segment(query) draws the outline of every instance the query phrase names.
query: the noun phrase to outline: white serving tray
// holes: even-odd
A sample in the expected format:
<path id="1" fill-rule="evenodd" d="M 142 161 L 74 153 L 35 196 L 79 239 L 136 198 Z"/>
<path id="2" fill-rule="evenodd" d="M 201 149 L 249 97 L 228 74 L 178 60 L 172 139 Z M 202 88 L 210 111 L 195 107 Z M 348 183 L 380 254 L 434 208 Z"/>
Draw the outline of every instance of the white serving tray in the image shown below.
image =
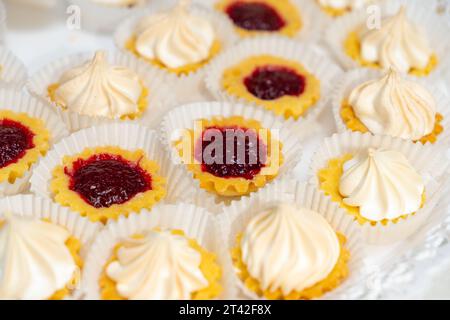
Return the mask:
<path id="1" fill-rule="evenodd" d="M 367 267 L 363 270 L 365 274 L 365 279 L 347 291 L 343 298 L 371 299 L 378 298 L 394 299 L 425 298 L 433 298 L 450 299 L 450 217 L 449 206 L 450 196 L 445 202 L 441 203 L 442 210 L 447 210 L 446 220 L 435 223 L 435 227 L 425 226 L 423 232 L 419 232 L 412 238 L 394 245 L 386 246 L 370 247 L 368 251 Z M 65 2 L 58 0 L 56 8 L 46 9 L 38 9 L 12 3 L 16 0 L 10 0 L 6 4 L 7 9 L 8 29 L 6 36 L 6 46 L 14 52 L 27 66 L 30 75 L 46 64 L 62 56 L 77 52 L 101 49 L 115 49 L 111 34 L 96 34 L 80 30 L 69 30 L 66 25 L 67 17 Z M 305 139 L 305 157 L 295 170 L 297 179 L 306 180 L 308 172 L 307 167 L 312 154 L 323 138 L 332 134 L 336 130 L 331 111 L 321 115 L 314 132 L 310 137 Z M 442 86 L 450 96 L 450 72 L 448 78 L 442 82 Z M 211 98 L 204 96 L 205 101 Z"/>

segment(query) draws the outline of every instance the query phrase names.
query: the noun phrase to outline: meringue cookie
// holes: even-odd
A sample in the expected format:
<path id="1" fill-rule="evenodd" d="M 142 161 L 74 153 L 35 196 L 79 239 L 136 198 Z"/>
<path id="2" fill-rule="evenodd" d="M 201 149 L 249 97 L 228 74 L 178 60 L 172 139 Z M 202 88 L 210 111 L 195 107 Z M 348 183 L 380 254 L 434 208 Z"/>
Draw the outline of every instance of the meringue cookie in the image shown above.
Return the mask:
<path id="1" fill-rule="evenodd" d="M 426 36 L 421 29 L 408 20 L 404 7 L 401 7 L 396 15 L 383 19 L 381 23 L 381 28 L 369 30 L 360 35 L 361 51 L 362 58 L 367 61 L 379 63 L 383 69 L 394 67 L 401 72 L 405 73 L 409 72 L 412 68 L 421 69 L 426 68 L 432 55 L 432 51 L 427 40 Z"/>
<path id="2" fill-rule="evenodd" d="M 63 289 L 71 280 L 77 267 L 69 250 L 65 243 L 70 236 L 69 232 L 60 226 L 31 218 L 8 215 L 0 228 L 0 299 L 48 299 L 59 290 Z"/>
<path id="3" fill-rule="evenodd" d="M 344 172 L 340 179 L 339 191 L 344 198 L 343 202 L 347 205 L 355 207 L 359 207 L 361 216 L 371 221 L 393 220 L 403 215 L 414 213 L 421 207 L 424 190 L 424 181 L 420 174 L 414 169 L 406 157 L 401 153 L 393 150 L 375 149 L 369 148 L 369 149 L 356 155 L 355 157 L 344 164 Z"/>
<path id="4" fill-rule="evenodd" d="M 107 275 L 116 282 L 116 288 L 121 296 L 131 300 L 136 299 L 143 300 L 158 299 L 181 299 L 185 300 L 190 299 L 192 293 L 208 286 L 208 282 L 199 267 L 201 262 L 201 254 L 189 245 L 189 240 L 183 236 L 173 234 L 169 231 L 148 231 L 142 239 L 128 239 L 117 253 L 117 261 L 112 262 L 106 269 Z"/>
<path id="5" fill-rule="evenodd" d="M 321 6 L 336 9 L 348 9 L 346 8 L 353 9 L 357 9 L 363 7 L 363 5 L 367 3 L 372 0 L 318 0 L 318 1 Z"/>
<path id="6" fill-rule="evenodd" d="M 190 13 L 188 9 L 190 1 L 185 0 L 181 0 L 177 6 L 166 12 L 149 16 L 142 19 L 138 25 L 136 31 L 136 51 L 143 57 L 149 59 L 156 60 L 169 68 L 177 68 L 201 62 L 208 58 L 215 39 L 215 33 L 212 25 L 208 20 Z"/>
<path id="7" fill-rule="evenodd" d="M 74 68 L 64 73 L 60 79 L 58 89 L 56 90 L 54 99 L 57 104 L 71 111 L 83 115 L 104 117 L 115 119 L 138 112 L 138 102 L 142 92 L 142 88 L 138 75 L 133 71 L 124 67 L 110 65 L 106 58 L 106 53 L 102 51 L 97 51 L 93 60 L 81 66 Z"/>
<path id="8" fill-rule="evenodd" d="M 351 91 L 349 98 L 349 102 L 353 109 L 357 117 L 368 129 L 371 133 L 378 134 L 383 134 L 406 139 L 418 140 L 432 132 L 435 126 L 436 110 L 436 102 L 432 95 L 423 87 L 419 84 L 401 77 L 399 73 L 391 69 L 385 75 L 378 79 L 368 81 L 360 85 Z"/>
<path id="9" fill-rule="evenodd" d="M 241 243 L 242 259 L 246 266 L 250 275 L 259 281 L 262 289 L 273 291 L 281 289 L 285 296 L 294 291 L 301 292 L 326 278 L 334 268 L 340 255 L 340 245 L 336 233 L 325 219 L 316 212 L 303 208 L 299 209 L 287 204 L 279 204 L 254 217 L 245 229 Z"/>

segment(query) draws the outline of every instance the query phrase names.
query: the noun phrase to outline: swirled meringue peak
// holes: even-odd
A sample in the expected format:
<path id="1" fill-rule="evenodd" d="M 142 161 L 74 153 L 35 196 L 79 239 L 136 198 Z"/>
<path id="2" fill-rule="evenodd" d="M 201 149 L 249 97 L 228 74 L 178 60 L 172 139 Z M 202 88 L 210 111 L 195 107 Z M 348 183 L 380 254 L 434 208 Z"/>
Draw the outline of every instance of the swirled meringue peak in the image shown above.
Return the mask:
<path id="1" fill-rule="evenodd" d="M 65 243 L 70 236 L 67 230 L 54 224 L 27 217 L 21 217 L 8 214 L 0 227 L 0 299 L 48 299 L 57 291 L 64 288 L 71 280 L 76 269 L 76 265 L 70 252 Z"/>
<path id="2" fill-rule="evenodd" d="M 359 153 L 355 157 L 344 164 L 344 172 L 340 179 L 339 191 L 344 198 L 344 203 L 350 206 L 359 207 L 361 216 L 371 221 L 393 220 L 403 215 L 414 213 L 420 208 L 424 191 L 424 181 L 420 174 L 416 171 L 405 156 L 401 153 L 393 150 L 377 149 L 370 148 L 365 151 Z"/>
<path id="3" fill-rule="evenodd" d="M 55 102 L 65 108 L 69 110 L 83 115 L 104 117 L 115 119 L 138 112 L 138 102 L 142 92 L 142 87 L 138 75 L 133 71 L 125 67 L 110 65 L 107 60 L 105 51 L 97 51 L 92 61 L 88 61 L 83 65 L 67 71 L 63 74 L 59 81 L 59 86 L 55 93 Z"/>
<path id="4" fill-rule="evenodd" d="M 404 78 L 395 70 L 391 69 L 385 75 L 380 78 L 368 81 L 360 85 L 351 91 L 349 98 L 349 102 L 359 120 L 368 128 L 371 133 L 388 135 L 405 139 L 418 140 L 432 132 L 435 126 L 436 110 L 436 101 L 429 91 L 420 84 Z"/>
<path id="5" fill-rule="evenodd" d="M 303 208 L 299 208 L 286 204 L 277 204 L 254 217 L 245 229 L 241 243 L 242 259 L 252 277 L 259 280 L 262 289 L 273 291 L 281 289 L 285 296 L 294 291 L 301 292 L 327 277 L 337 263 L 340 253 L 340 245 L 336 233 L 326 220 L 316 212 Z"/>
<path id="6" fill-rule="evenodd" d="M 213 26 L 207 19 L 197 15 L 192 14 L 189 10 L 190 0 L 181 0 L 175 7 L 168 11 L 148 16 L 142 19 L 138 24 L 136 30 L 136 50 L 142 56 L 149 59 L 155 60 L 170 68 L 177 68 L 201 62 L 208 58 L 215 39 L 215 32 Z"/>
<path id="7" fill-rule="evenodd" d="M 405 7 L 401 7 L 396 15 L 386 18 L 381 21 L 381 28 L 368 30 L 360 36 L 361 46 L 361 54 L 363 59 L 370 62 L 376 62 L 380 64 L 382 68 L 386 69 L 394 67 L 401 72 L 406 73 L 412 68 L 423 69 L 428 65 L 432 52 L 425 34 L 418 26 L 409 21 L 405 11 Z"/>
<path id="8" fill-rule="evenodd" d="M 189 245 L 189 240 L 183 236 L 174 234 L 169 231 L 148 231 L 143 238 L 135 239 L 127 239 L 117 253 L 117 259 L 108 266 L 106 271 L 108 276 L 116 282 L 116 288 L 121 296 L 131 300 L 135 299 L 140 300 L 191 299 L 191 294 L 208 286 L 208 282 L 200 269 L 201 254 Z"/>

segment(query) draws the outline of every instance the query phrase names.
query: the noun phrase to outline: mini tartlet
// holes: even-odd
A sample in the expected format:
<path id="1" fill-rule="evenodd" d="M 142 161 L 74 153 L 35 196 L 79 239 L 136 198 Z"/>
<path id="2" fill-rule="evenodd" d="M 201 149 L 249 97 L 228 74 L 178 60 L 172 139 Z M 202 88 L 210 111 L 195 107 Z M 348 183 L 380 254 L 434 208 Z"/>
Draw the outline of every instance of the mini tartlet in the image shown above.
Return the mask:
<path id="1" fill-rule="evenodd" d="M 116 46 L 126 53 L 131 53 L 149 66 L 163 71 L 173 85 L 177 87 L 178 99 L 183 102 L 196 101 L 203 98 L 205 91 L 203 80 L 205 73 L 205 67 L 213 60 L 216 55 L 233 44 L 237 38 L 233 31 L 233 26 L 227 18 L 201 4 L 192 3 L 188 0 L 182 0 L 151 4 L 148 9 L 131 16 L 120 24 L 114 35 Z"/>
<path id="2" fill-rule="evenodd" d="M 94 242 L 87 256 L 85 269 L 83 275 L 82 291 L 86 294 L 86 299 L 120 300 L 191 299 L 213 299 L 219 297 L 223 290 L 222 279 L 222 268 L 219 264 L 218 257 L 213 251 L 216 247 L 215 242 L 207 240 L 205 231 L 215 227 L 206 210 L 187 203 L 182 203 L 175 205 L 159 205 L 150 213 L 145 211 L 138 215 L 134 214 L 110 224 L 98 236 Z M 170 215 L 170 219 L 165 218 Z"/>
<path id="3" fill-rule="evenodd" d="M 175 157 L 180 159 L 182 164 L 199 182 L 201 188 L 207 191 L 214 199 L 226 201 L 258 190 L 269 182 L 290 170 L 297 162 L 301 154 L 300 147 L 297 140 L 299 135 L 294 129 L 293 122 L 282 123 L 280 119 L 265 112 L 261 112 L 256 108 L 244 105 L 224 103 L 199 103 L 182 106 L 169 113 L 162 123 L 163 139 Z"/>
<path id="4" fill-rule="evenodd" d="M 288 0 L 217 0 L 214 7 L 228 16 L 235 26 L 238 33 L 243 37 L 266 33 L 275 33 L 293 38 L 302 28 L 303 24 L 300 9 L 296 7 L 295 2 Z"/>
<path id="5" fill-rule="evenodd" d="M 6 47 L 0 46 L 0 83 L 2 84 L 11 85 L 19 87 L 22 87 L 25 83 L 27 79 L 27 71 L 22 61 L 21 61 L 8 49 Z"/>
<path id="6" fill-rule="evenodd" d="M 30 176 L 33 169 L 40 159 L 44 157 L 52 144 L 68 134 L 67 129 L 60 122 L 57 116 L 49 111 L 46 106 L 39 101 L 19 91 L 3 89 L 0 94 L 0 195 L 13 195 L 27 190 Z"/>
<path id="7" fill-rule="evenodd" d="M 33 196 L 26 196 L 20 195 L 0 200 L 2 211 L 0 215 L 0 267 L 2 271 L 2 277 L 0 277 L 0 299 L 35 300 L 55 300 L 68 299 L 76 297 L 76 289 L 80 282 L 80 276 L 84 261 L 84 254 L 89 242 L 99 229 L 99 225 L 90 223 L 85 219 L 71 213 L 67 210 L 56 205 L 47 200 Z"/>
<path id="8" fill-rule="evenodd" d="M 290 40 L 272 36 L 258 37 L 245 40 L 223 53 L 210 65 L 208 74 L 205 81 L 208 89 L 218 99 L 246 103 L 262 107 L 279 116 L 296 119 L 317 115 L 326 103 L 326 96 L 330 94 L 333 82 L 340 73 L 341 69 L 319 52 L 319 48 L 312 46 L 307 47 Z"/>
<path id="9" fill-rule="evenodd" d="M 366 240 L 372 243 L 387 243 L 405 238 L 413 233 L 430 217 L 437 202 L 440 198 L 442 185 L 441 176 L 448 166 L 448 162 L 445 158 L 444 150 L 418 144 L 387 136 L 374 136 L 370 134 L 350 133 L 344 133 L 327 139 L 316 153 L 311 162 L 312 182 L 326 195 L 334 202 L 338 203 L 360 225 Z"/>
<path id="10" fill-rule="evenodd" d="M 180 170 L 176 170 L 164 152 L 155 132 L 142 126 L 127 124 L 113 124 L 82 130 L 61 141 L 41 162 L 31 180 L 31 188 L 35 193 L 52 199 L 63 206 L 69 207 L 73 211 L 94 221 L 106 222 L 142 209 L 151 209 L 154 205 L 162 200 L 172 202 L 184 197 L 188 197 L 194 192 L 189 188 L 190 182 L 189 176 Z"/>
<path id="11" fill-rule="evenodd" d="M 284 300 L 317 299 L 327 293 L 332 295 L 334 290 L 350 277 L 354 275 L 361 257 L 360 238 L 355 226 L 340 208 L 332 203 L 311 186 L 291 180 L 277 182 L 241 201 L 232 203 L 218 219 L 226 244 L 229 249 L 229 272 L 233 272 L 236 289 L 246 297 L 254 299 L 280 299 Z"/>
<path id="12" fill-rule="evenodd" d="M 362 9 L 351 13 L 333 22 L 333 27 L 327 31 L 326 38 L 331 50 L 346 68 L 367 67 L 387 70 L 392 67 L 403 73 L 408 73 L 415 76 L 424 77 L 438 74 L 440 70 L 448 64 L 446 57 L 446 49 L 448 45 L 445 41 L 446 34 L 449 32 L 449 28 L 441 17 L 436 14 L 427 3 L 420 1 L 393 0 L 380 3 L 378 10 L 373 11 L 367 20 L 367 13 Z"/>
<path id="13" fill-rule="evenodd" d="M 450 101 L 439 89 L 431 86 L 421 80 L 403 75 L 393 69 L 381 72 L 360 69 L 346 73 L 339 83 L 335 88 L 332 99 L 334 115 L 339 130 L 346 130 L 376 134 L 387 135 L 425 144 L 441 144 L 448 139 L 448 108 Z"/>
<path id="14" fill-rule="evenodd" d="M 158 123 L 162 114 L 169 108 L 174 105 L 175 97 L 169 94 L 165 84 L 166 80 L 164 74 L 158 70 L 150 68 L 130 55 L 117 52 L 96 51 L 98 52 L 68 56 L 50 64 L 35 74 L 27 84 L 29 91 L 51 102 L 58 113 L 72 132 L 98 124 L 116 121 L 135 121 L 149 126 Z"/>

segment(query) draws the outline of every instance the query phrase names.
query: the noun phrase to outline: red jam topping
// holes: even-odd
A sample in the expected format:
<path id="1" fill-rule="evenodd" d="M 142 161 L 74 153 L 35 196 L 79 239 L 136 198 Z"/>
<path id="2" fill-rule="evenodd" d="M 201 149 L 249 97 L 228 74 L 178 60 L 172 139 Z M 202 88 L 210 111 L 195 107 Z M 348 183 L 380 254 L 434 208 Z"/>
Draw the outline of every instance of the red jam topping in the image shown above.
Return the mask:
<path id="1" fill-rule="evenodd" d="M 73 170 L 65 168 L 65 172 L 70 178 L 70 182 L 69 189 L 79 194 L 84 201 L 96 208 L 108 208 L 116 204 L 122 204 L 128 201 L 140 193 L 151 190 L 152 186 L 152 180 L 150 175 L 136 163 L 131 162 L 118 155 L 104 154 L 97 154 L 85 160 L 80 159 L 73 163 Z"/>
<path id="2" fill-rule="evenodd" d="M 244 83 L 248 91 L 258 98 L 264 100 L 274 100 L 286 95 L 295 96 L 299 96 L 304 92 L 306 83 L 305 78 L 293 70 L 285 67 L 277 66 L 266 66 L 264 67 L 260 67 L 256 69 L 248 76 L 244 79 Z"/>
<path id="3" fill-rule="evenodd" d="M 283 18 L 278 13 L 276 10 L 267 4 L 262 2 L 243 2 L 237 1 L 229 6 L 226 11 L 228 15 L 234 23 L 234 24 L 243 29 L 258 31 L 277 31 L 283 28 L 286 24 Z"/>
<path id="4" fill-rule="evenodd" d="M 196 151 L 196 158 L 201 164 L 202 171 L 210 173 L 221 178 L 243 178 L 251 180 L 258 174 L 265 165 L 267 156 L 267 147 L 263 141 L 259 138 L 255 130 L 233 126 L 228 127 L 210 127 L 205 129 L 202 134 L 202 139 L 197 142 Z"/>
<path id="5" fill-rule="evenodd" d="M 34 134 L 32 131 L 20 123 L 12 120 L 6 119 L 0 119 L 0 168 L 3 168 L 11 164 L 15 163 L 25 155 L 27 150 L 34 148 L 35 146 L 33 142 Z"/>

